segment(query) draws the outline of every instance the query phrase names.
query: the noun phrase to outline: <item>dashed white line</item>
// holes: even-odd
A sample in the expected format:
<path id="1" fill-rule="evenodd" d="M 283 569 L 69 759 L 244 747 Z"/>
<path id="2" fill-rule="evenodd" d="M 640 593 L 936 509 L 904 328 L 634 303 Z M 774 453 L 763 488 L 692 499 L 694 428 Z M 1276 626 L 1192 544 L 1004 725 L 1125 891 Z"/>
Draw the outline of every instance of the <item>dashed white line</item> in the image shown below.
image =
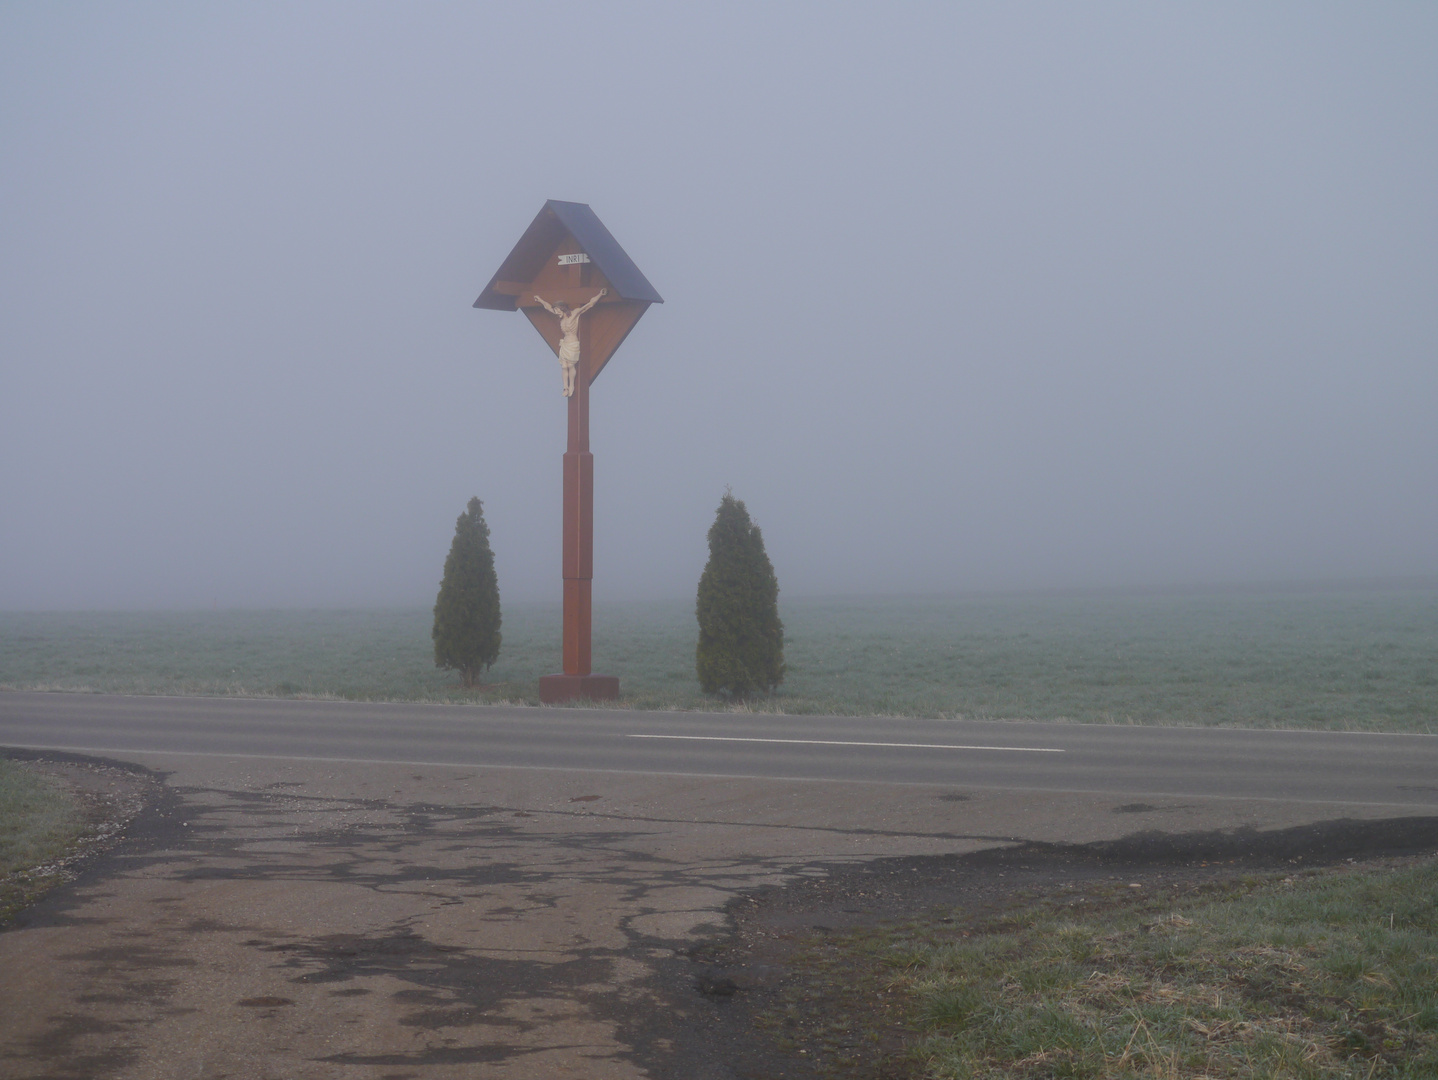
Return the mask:
<path id="1" fill-rule="evenodd" d="M 892 742 L 801 739 L 653 734 L 626 734 L 622 737 L 645 739 L 657 739 L 805 745 L 847 746 L 887 748 L 939 749 L 950 750 L 1060 753 L 1067 752 L 1061 748 L 904 743 Z"/>

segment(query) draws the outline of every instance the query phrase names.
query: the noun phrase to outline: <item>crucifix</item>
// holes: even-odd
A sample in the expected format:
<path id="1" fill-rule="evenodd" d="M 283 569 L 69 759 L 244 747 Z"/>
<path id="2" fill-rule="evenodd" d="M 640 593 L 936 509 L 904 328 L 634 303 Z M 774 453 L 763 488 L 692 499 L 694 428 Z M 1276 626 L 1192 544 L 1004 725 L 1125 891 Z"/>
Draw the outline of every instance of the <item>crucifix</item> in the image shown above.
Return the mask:
<path id="1" fill-rule="evenodd" d="M 589 388 L 596 377 L 651 303 L 664 302 L 587 204 L 548 201 L 473 305 L 478 308 L 523 311 L 560 360 L 567 407 L 567 444 L 563 459 L 563 526 L 562 561 L 563 594 L 562 673 L 540 677 L 540 701 L 549 704 L 578 699 L 616 699 L 620 693 L 618 676 L 596 675 L 591 671 L 593 548 L 593 458 L 589 445 Z"/>
<path id="2" fill-rule="evenodd" d="M 534 298 L 537 303 L 559 318 L 561 337 L 558 353 L 562 368 L 562 390 L 565 398 L 573 395 L 580 354 L 579 325 L 581 317 L 608 293 L 606 288 L 602 288 L 589 301 L 577 309 L 573 309 L 562 300 L 553 305 L 535 293 Z"/>

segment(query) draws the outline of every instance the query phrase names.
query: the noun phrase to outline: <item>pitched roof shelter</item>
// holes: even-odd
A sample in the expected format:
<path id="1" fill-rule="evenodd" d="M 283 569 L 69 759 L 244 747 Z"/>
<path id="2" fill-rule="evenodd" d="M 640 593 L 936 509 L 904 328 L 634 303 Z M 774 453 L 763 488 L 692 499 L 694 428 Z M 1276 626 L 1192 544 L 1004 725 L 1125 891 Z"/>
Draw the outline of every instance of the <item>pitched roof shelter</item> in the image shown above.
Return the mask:
<path id="1" fill-rule="evenodd" d="M 583 363 L 587 379 L 591 383 L 651 303 L 663 303 L 662 298 L 587 204 L 548 200 L 472 306 L 497 310 L 522 310 L 557 354 L 560 335 L 557 321 L 540 306 L 535 298 L 539 294 L 552 304 L 561 300 L 576 308 L 589 300 L 603 286 L 610 291 L 585 318 L 586 338 Z"/>

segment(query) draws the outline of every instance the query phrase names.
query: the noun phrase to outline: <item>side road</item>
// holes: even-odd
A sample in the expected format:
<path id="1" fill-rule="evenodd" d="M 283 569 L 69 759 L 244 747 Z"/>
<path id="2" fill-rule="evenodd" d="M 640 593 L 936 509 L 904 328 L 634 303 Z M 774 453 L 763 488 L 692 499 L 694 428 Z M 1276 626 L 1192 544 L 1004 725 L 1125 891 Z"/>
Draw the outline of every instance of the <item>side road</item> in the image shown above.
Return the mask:
<path id="1" fill-rule="evenodd" d="M 701 1022 L 711 1004 L 696 992 L 692 1016 L 655 986 L 655 971 L 728 924 L 724 906 L 747 890 L 825 875 L 827 867 L 891 856 L 958 854 L 1022 842 L 1089 843 L 1148 833 L 1272 830 L 1336 820 L 1432 816 L 1433 806 L 1019 792 L 928 785 L 656 775 L 575 770 L 317 762 L 129 752 L 122 757 L 163 774 L 167 793 L 134 827 L 127 841 L 0 936 L 0 1075 L 18 1078 L 390 1078 L 732 1076 L 721 1060 L 685 1061 L 647 1019 L 662 1006 L 677 1024 Z"/>

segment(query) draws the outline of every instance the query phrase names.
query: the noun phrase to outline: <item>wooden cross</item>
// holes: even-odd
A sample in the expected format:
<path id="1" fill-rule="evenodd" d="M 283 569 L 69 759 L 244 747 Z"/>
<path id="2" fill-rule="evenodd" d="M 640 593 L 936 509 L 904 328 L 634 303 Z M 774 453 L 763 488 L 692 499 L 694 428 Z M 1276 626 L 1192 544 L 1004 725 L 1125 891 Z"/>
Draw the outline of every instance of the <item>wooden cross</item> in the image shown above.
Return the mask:
<path id="1" fill-rule="evenodd" d="M 558 357 L 561 340 L 560 320 L 539 301 L 540 296 L 552 306 L 562 302 L 577 310 L 604 288 L 608 293 L 579 320 L 580 355 L 572 394 L 567 398 L 568 436 L 563 462 L 563 672 L 540 677 L 540 702 L 557 703 L 578 698 L 615 699 L 619 693 L 618 676 L 594 675 L 591 670 L 593 547 L 593 458 L 589 445 L 589 390 L 591 384 L 650 304 L 664 302 L 587 204 L 551 200 L 546 203 L 474 304 L 479 309 L 522 310 Z M 555 387 L 562 383 L 556 370 Z"/>

